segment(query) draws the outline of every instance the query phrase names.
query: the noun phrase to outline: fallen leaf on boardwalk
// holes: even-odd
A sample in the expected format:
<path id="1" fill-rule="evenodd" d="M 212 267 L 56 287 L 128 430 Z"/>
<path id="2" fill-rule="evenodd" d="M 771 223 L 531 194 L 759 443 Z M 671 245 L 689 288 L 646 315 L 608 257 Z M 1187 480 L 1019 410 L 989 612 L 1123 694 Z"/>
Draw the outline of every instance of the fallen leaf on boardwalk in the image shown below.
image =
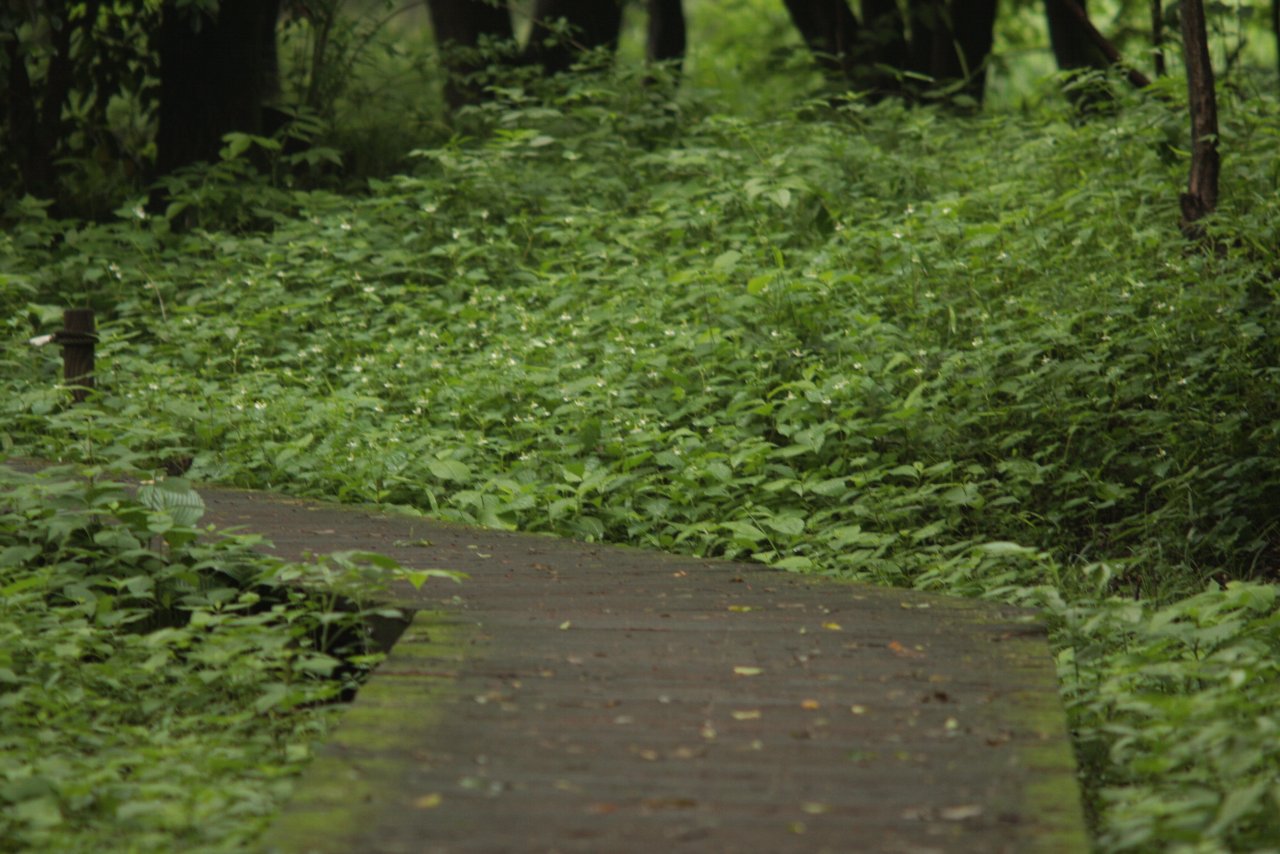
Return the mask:
<path id="1" fill-rule="evenodd" d="M 571 626 L 571 621 L 566 620 L 559 625 L 559 630 L 568 630 Z"/>
<path id="2" fill-rule="evenodd" d="M 841 631 L 842 627 L 839 623 L 835 622 L 826 622 L 821 625 L 824 629 L 832 631 Z"/>
<path id="3" fill-rule="evenodd" d="M 866 714 L 868 708 L 863 705 L 859 704 L 854 705 L 850 706 L 850 712 L 855 715 L 861 715 Z"/>
<path id="4" fill-rule="evenodd" d="M 414 806 L 419 809 L 433 809 L 439 806 L 442 802 L 442 796 L 438 793 L 431 793 L 417 798 L 414 802 Z"/>
<path id="5" fill-rule="evenodd" d="M 802 811 L 811 815 L 818 815 L 831 811 L 831 806 L 825 803 L 813 802 L 801 804 Z"/>
<path id="6" fill-rule="evenodd" d="M 736 666 L 732 669 L 735 675 L 744 676 L 756 676 L 764 672 L 761 667 L 747 666 Z"/>
<path id="7" fill-rule="evenodd" d="M 729 612 L 744 613 L 754 610 L 750 605 L 732 605 L 728 607 Z"/>
<path id="8" fill-rule="evenodd" d="M 920 651 L 907 648 L 897 641 L 890 641 L 887 648 L 896 655 L 900 657 L 913 658 L 917 658 L 924 657 L 924 653 Z"/>
<path id="9" fill-rule="evenodd" d="M 688 572 L 684 570 L 680 570 L 672 573 L 672 577 L 682 578 L 688 576 Z"/>
<path id="10" fill-rule="evenodd" d="M 643 805 L 647 808 L 653 810 L 676 809 L 691 809 L 697 807 L 698 801 L 690 798 L 676 797 L 665 797 L 661 798 L 648 798 L 643 801 Z"/>
<path id="11" fill-rule="evenodd" d="M 756 720 L 761 718 L 761 712 L 758 710 L 738 710 L 731 713 L 734 719 L 739 721 Z"/>
<path id="12" fill-rule="evenodd" d="M 939 811 L 939 815 L 943 820 L 952 821 L 960 821 L 980 816 L 983 812 L 983 808 L 981 805 L 971 804 L 943 808 Z"/>
<path id="13" fill-rule="evenodd" d="M 818 701 L 811 699 L 807 699 L 801 702 L 801 707 L 806 710 L 816 710 L 820 708 L 820 704 Z"/>

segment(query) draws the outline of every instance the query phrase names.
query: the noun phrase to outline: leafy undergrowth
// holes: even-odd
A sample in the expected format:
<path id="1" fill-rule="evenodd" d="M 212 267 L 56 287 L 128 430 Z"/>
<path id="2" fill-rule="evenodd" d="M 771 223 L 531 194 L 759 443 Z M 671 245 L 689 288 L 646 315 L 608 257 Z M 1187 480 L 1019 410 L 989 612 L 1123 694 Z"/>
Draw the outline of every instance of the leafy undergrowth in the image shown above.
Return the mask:
<path id="1" fill-rule="evenodd" d="M 190 458 L 194 477 L 364 502 L 409 505 L 447 519 L 762 561 L 787 569 L 1033 604 L 1048 608 L 1098 841 L 1104 851 L 1253 849 L 1279 837 L 1276 738 L 1280 614 L 1272 588 L 1280 475 L 1277 434 L 1277 102 L 1261 93 L 1228 100 L 1222 140 L 1229 157 L 1212 251 L 1189 245 L 1177 234 L 1177 195 L 1185 179 L 1185 110 L 1149 97 L 1082 124 L 1054 111 L 963 119 L 892 104 L 813 104 L 766 121 L 719 115 L 694 96 L 671 105 L 660 89 L 584 79 L 551 105 L 512 91 L 471 119 L 492 134 L 417 153 L 413 172 L 373 183 L 361 198 L 283 191 L 246 180 L 234 161 L 177 186 L 188 232 L 128 210 L 108 227 L 49 222 L 30 204 L 20 227 L 0 239 L 6 336 L 0 356 L 0 441 L 23 453 L 153 467 Z M 102 319 L 98 391 L 87 405 L 66 408 L 55 353 L 28 348 L 26 338 L 54 327 L 63 304 L 92 303 Z"/>
<path id="2" fill-rule="evenodd" d="M 384 570 L 396 568 L 372 556 L 340 553 L 306 565 L 264 559 L 251 536 L 201 537 L 202 500 L 182 479 L 142 486 L 136 495 L 98 470 L 54 469 L 32 477 L 0 467 L 0 803 L 0 850 L 100 851 L 106 836 L 114 850 L 228 850 L 250 843 L 275 813 L 337 709 L 335 701 L 354 688 L 382 657 L 368 643 L 363 619 L 394 615 L 351 597 L 367 590 L 371 558 Z"/>

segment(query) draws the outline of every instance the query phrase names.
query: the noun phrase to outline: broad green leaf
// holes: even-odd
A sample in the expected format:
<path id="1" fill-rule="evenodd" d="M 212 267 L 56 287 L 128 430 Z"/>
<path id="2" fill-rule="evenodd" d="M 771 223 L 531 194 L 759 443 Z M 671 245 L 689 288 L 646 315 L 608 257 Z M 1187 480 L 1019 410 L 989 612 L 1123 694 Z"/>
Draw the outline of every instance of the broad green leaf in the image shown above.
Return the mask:
<path id="1" fill-rule="evenodd" d="M 471 479 L 471 468 L 461 461 L 453 460 L 430 460 L 427 465 L 430 472 L 438 479 L 451 482 L 465 482 Z"/>

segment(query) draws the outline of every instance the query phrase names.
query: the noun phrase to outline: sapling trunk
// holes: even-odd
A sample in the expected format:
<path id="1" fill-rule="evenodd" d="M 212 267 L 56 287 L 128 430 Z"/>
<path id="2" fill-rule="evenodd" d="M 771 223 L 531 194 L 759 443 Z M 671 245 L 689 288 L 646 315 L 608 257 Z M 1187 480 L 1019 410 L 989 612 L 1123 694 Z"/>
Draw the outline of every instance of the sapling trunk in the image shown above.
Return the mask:
<path id="1" fill-rule="evenodd" d="M 1187 74 L 1192 143 L 1192 157 L 1187 192 L 1180 197 L 1182 215 L 1180 227 L 1188 237 L 1197 238 L 1203 232 L 1197 222 L 1216 208 L 1220 165 L 1218 146 L 1218 126 L 1214 77 L 1209 53 L 1203 0 L 1185 0 L 1181 12 L 1184 58 Z"/>

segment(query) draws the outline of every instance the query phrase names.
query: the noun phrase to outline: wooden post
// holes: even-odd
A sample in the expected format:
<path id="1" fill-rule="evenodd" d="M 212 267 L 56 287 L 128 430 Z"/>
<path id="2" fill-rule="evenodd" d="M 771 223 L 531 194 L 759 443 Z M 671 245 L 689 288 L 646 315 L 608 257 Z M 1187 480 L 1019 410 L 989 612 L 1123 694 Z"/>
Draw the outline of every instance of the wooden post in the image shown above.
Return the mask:
<path id="1" fill-rule="evenodd" d="M 93 309 L 69 309 L 64 312 L 64 328 L 54 335 L 54 340 L 63 347 L 64 381 L 72 389 L 73 401 L 77 403 L 82 402 L 94 387 L 95 347 L 97 339 Z"/>

